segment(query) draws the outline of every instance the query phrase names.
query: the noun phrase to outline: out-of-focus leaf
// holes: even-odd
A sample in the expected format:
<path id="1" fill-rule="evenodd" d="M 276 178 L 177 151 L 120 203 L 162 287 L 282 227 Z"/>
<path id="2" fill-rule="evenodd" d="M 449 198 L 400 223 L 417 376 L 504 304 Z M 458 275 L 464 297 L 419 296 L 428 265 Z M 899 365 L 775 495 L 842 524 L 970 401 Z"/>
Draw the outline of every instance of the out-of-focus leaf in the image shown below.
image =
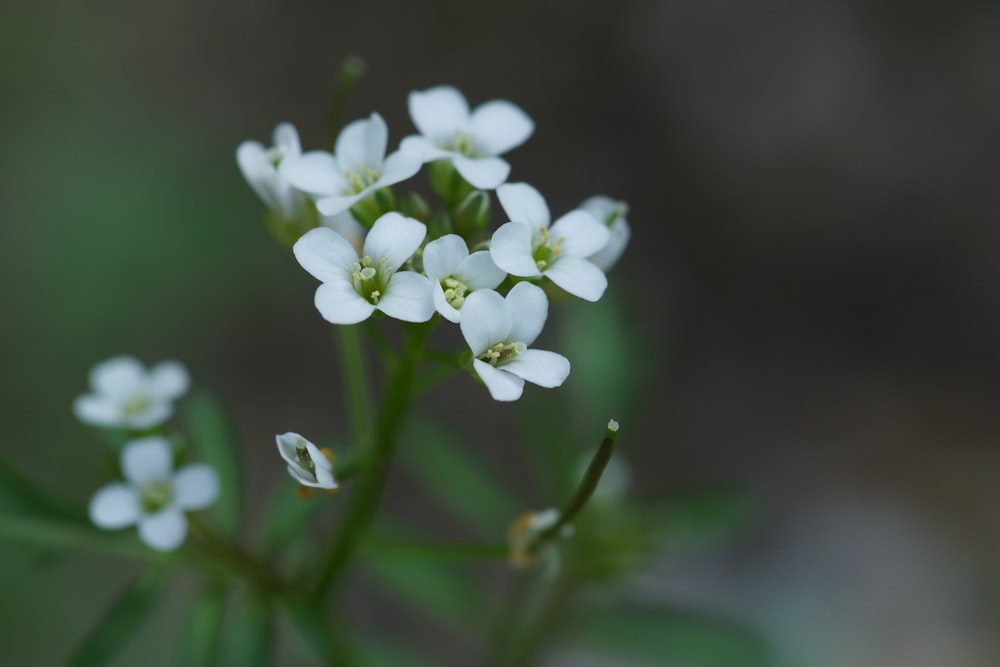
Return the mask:
<path id="1" fill-rule="evenodd" d="M 213 506 L 213 510 L 223 528 L 231 534 L 238 534 L 243 496 L 243 459 L 231 420 L 217 399 L 204 391 L 192 396 L 188 402 L 184 414 L 190 438 L 199 460 L 212 466 L 218 475 L 220 483 L 220 496 Z"/>
<path id="2" fill-rule="evenodd" d="M 56 521 L 31 517 L 0 514 L 0 542 L 59 549 L 70 551 L 86 551 L 146 559 L 155 559 L 163 557 L 142 544 L 132 535 L 100 531 L 87 524 L 80 522 Z"/>
<path id="3" fill-rule="evenodd" d="M 687 548 L 717 544 L 731 538 L 749 525 L 756 511 L 756 500 L 749 492 L 739 489 L 706 489 L 683 493 L 662 499 L 651 507 L 646 515 L 651 530 L 660 533 L 668 548 Z"/>
<path id="4" fill-rule="evenodd" d="M 572 624 L 574 640 L 584 646 L 636 660 L 648 661 L 648 665 L 669 665 L 679 667 L 771 667 L 774 663 L 772 650 L 763 638 L 748 628 L 723 619 L 670 610 L 645 608 L 625 610 L 580 618 Z"/>
<path id="5" fill-rule="evenodd" d="M 73 667 L 100 667 L 108 664 L 112 658 L 130 639 L 152 610 L 158 597 L 167 580 L 166 571 L 161 568 L 151 568 L 146 571 L 130 586 L 122 593 L 93 629 L 74 651 L 67 663 Z"/>
<path id="6" fill-rule="evenodd" d="M 198 596 L 187 616 L 180 640 L 177 645 L 174 663 L 177 667 L 214 667 L 219 664 L 218 659 L 222 626 L 225 614 L 225 589 L 220 585 L 211 585 Z"/>
<path id="7" fill-rule="evenodd" d="M 507 526 L 523 509 L 472 454 L 472 448 L 459 442 L 445 430 L 426 421 L 415 419 L 406 434 L 408 446 L 401 448 L 401 458 L 430 495 L 480 535 L 494 537 L 506 534 Z"/>
<path id="8" fill-rule="evenodd" d="M 263 599 L 255 596 L 234 606 L 234 612 L 230 616 L 225 638 L 224 659 L 215 664 L 245 667 L 269 667 L 273 656 L 275 633 L 274 627 L 273 608 Z"/>
<path id="9" fill-rule="evenodd" d="M 299 636 L 312 651 L 321 657 L 323 664 L 335 665 L 344 664 L 352 664 L 349 639 L 339 628 L 335 627 L 322 607 L 322 602 L 318 605 L 299 599 L 288 600 L 287 606 L 291 621 Z"/>
<path id="10" fill-rule="evenodd" d="M 435 667 L 438 663 L 433 662 L 418 654 L 415 649 L 404 646 L 398 640 L 383 638 L 368 638 L 361 641 L 361 647 L 364 658 L 363 667 Z"/>
<path id="11" fill-rule="evenodd" d="M 18 473 L 5 462 L 0 459 L 0 510 L 5 512 L 31 514 L 64 519 L 81 520 L 85 517 L 82 511 L 76 511 L 54 500 L 50 494 L 40 488 Z"/>
<path id="12" fill-rule="evenodd" d="M 364 562 L 364 571 L 378 582 L 388 593 L 391 599 L 399 601 L 419 611 L 423 616 L 436 618 L 449 627 L 468 629 L 471 622 L 483 617 L 483 611 L 487 607 L 470 581 L 461 575 L 461 570 L 452 564 L 446 565 L 423 559 L 369 557 Z"/>

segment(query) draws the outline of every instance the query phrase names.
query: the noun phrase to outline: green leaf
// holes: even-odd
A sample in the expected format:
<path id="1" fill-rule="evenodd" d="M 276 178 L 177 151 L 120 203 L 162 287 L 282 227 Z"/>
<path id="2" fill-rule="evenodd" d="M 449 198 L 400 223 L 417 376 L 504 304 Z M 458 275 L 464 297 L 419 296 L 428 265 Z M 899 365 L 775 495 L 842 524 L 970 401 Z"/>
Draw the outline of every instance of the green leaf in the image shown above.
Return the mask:
<path id="1" fill-rule="evenodd" d="M 69 660 L 71 667 L 97 667 L 107 665 L 113 657 L 130 639 L 152 610 L 158 597 L 167 580 L 166 570 L 160 568 L 150 568 L 138 577 L 136 581 L 121 594 L 90 633 L 74 651 Z"/>
<path id="2" fill-rule="evenodd" d="M 230 534 L 237 534 L 239 530 L 243 492 L 242 486 L 243 460 L 232 421 L 218 400 L 204 391 L 191 397 L 186 407 L 185 416 L 190 438 L 199 460 L 212 466 L 218 475 L 220 483 L 220 497 L 213 507 L 213 511 L 224 529 Z"/>
<path id="3" fill-rule="evenodd" d="M 225 612 L 225 590 L 223 586 L 215 584 L 209 586 L 198 596 L 186 618 L 181 638 L 177 645 L 174 663 L 178 667 L 213 667 L 218 664 L 221 633 Z"/>
<path id="4" fill-rule="evenodd" d="M 364 657 L 363 667 L 434 667 L 439 664 L 421 656 L 414 648 L 405 646 L 397 640 L 384 637 L 362 639 L 361 646 Z"/>
<path id="5" fill-rule="evenodd" d="M 336 665 L 353 663 L 349 636 L 342 632 L 342 628 L 335 627 L 320 603 L 314 604 L 301 599 L 292 599 L 287 601 L 287 607 L 293 626 L 297 630 L 299 638 L 322 659 L 323 664 Z"/>
<path id="6" fill-rule="evenodd" d="M 409 441 L 400 454 L 404 463 L 423 486 L 428 494 L 481 536 L 495 539 L 499 536 L 505 536 L 509 525 L 523 510 L 504 486 L 500 484 L 474 456 L 470 445 L 458 442 L 454 436 L 424 420 L 414 419 L 405 436 Z"/>
<path id="7" fill-rule="evenodd" d="M 756 499 L 745 490 L 735 488 L 731 489 L 701 489 L 677 494 L 671 497 L 664 498 L 648 509 L 647 518 L 650 523 L 650 529 L 661 534 L 670 548 L 693 548 L 716 545 L 732 538 L 750 524 L 756 512 Z"/>
<path id="8" fill-rule="evenodd" d="M 174 554 L 160 554 L 143 545 L 133 535 L 101 531 L 81 522 L 53 521 L 28 517 L 0 514 L 0 542 L 13 543 L 29 546 L 63 549 L 69 551 L 83 551 L 151 560 L 172 558 Z"/>
<path id="9" fill-rule="evenodd" d="M 17 472 L 5 462 L 0 459 L 0 510 L 12 513 L 24 513 L 38 515 L 46 515 L 50 517 L 75 520 L 82 520 L 85 515 L 81 512 L 68 507 L 53 499 L 51 495 Z"/>
<path id="10" fill-rule="evenodd" d="M 645 608 L 622 610 L 608 614 L 592 615 L 579 619 L 572 624 L 574 640 L 585 646 L 636 660 L 646 661 L 651 665 L 668 665 L 680 667 L 770 667 L 775 661 L 771 648 L 759 635 L 745 627 L 724 619 L 665 609 Z"/>
<path id="11" fill-rule="evenodd" d="M 235 613 L 231 615 L 226 633 L 226 642 L 223 660 L 214 664 L 231 665 L 242 667 L 268 667 L 271 663 L 274 651 L 275 630 L 272 606 L 265 599 L 255 596 L 234 606 Z"/>

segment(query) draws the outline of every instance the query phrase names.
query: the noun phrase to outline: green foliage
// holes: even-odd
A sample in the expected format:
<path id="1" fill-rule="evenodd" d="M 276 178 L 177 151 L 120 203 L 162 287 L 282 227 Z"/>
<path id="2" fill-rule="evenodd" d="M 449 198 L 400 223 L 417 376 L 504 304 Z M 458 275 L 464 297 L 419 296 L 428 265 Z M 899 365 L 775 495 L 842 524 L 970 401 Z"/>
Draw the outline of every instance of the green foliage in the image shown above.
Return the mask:
<path id="1" fill-rule="evenodd" d="M 249 600 L 240 600 L 238 604 L 233 605 L 225 635 L 224 659 L 218 664 L 245 667 L 266 667 L 271 664 L 274 653 L 275 635 L 273 608 L 265 599 L 253 595 Z"/>
<path id="2" fill-rule="evenodd" d="M 219 664 L 218 659 L 222 627 L 225 615 L 225 589 L 220 585 L 215 584 L 207 586 L 196 599 L 186 618 L 186 623 L 176 647 L 174 666 L 179 667 L 213 667 Z"/>
<path id="3" fill-rule="evenodd" d="M 201 392 L 194 395 L 188 400 L 184 415 L 190 439 L 197 454 L 198 460 L 211 465 L 218 474 L 220 485 L 220 495 L 212 510 L 222 526 L 231 535 L 239 532 L 243 494 L 243 458 L 239 450 L 238 438 L 231 420 L 218 400 L 207 392 Z"/>

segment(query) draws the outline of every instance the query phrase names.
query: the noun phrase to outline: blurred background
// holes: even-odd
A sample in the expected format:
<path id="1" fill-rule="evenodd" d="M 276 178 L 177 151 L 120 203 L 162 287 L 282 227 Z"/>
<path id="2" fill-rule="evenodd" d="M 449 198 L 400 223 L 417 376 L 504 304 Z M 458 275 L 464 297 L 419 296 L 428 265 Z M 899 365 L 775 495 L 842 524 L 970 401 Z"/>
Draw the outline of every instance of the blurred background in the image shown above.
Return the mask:
<path id="1" fill-rule="evenodd" d="M 285 480 L 274 455 L 273 434 L 290 430 L 322 437 L 344 432 L 338 366 L 330 331 L 311 305 L 315 283 L 262 226 L 262 207 L 235 167 L 235 147 L 246 138 L 267 142 L 277 122 L 294 122 L 307 149 L 319 148 L 324 113 L 341 59 L 359 53 L 369 66 L 347 114 L 353 119 L 377 110 L 388 120 L 391 146 L 413 131 L 406 109 L 407 92 L 447 83 L 462 89 L 472 105 L 503 97 L 526 109 L 538 126 L 529 142 L 509 154 L 513 180 L 535 184 L 557 216 L 597 193 L 628 201 L 633 239 L 600 305 L 554 309 L 540 346 L 565 352 L 579 372 L 554 393 L 576 408 L 541 418 L 597 438 L 609 416 L 623 422 L 619 442 L 638 498 L 702 488 L 740 488 L 754 498 L 753 520 L 738 534 L 692 556 L 662 557 L 620 585 L 625 593 L 728 618 L 765 636 L 783 664 L 805 667 L 987 667 L 1000 657 L 1000 376 L 1000 297 L 995 273 L 1000 253 L 1000 7 L 973 0 L 946 3 L 735 1 L 383 2 L 348 3 L 249 1 L 145 3 L 44 1 L 0 4 L 0 351 L 0 456 L 53 494 L 82 506 L 103 480 L 93 464 L 97 440 L 69 411 L 94 362 L 125 352 L 150 364 L 173 357 L 186 364 L 197 385 L 223 396 L 246 443 L 251 502 Z M 86 556 L 43 562 L 19 549 L 0 545 L 2 664 L 61 665 L 135 565 Z M 523 495 L 524 508 L 558 504 L 531 482 L 530 455 L 517 439 L 551 397 L 531 386 L 517 405 L 495 405 L 464 378 L 453 379 L 428 396 L 426 412 L 450 409 L 456 430 Z M 156 665 L 184 613 L 178 593 L 116 664 Z M 372 602 L 360 590 L 351 612 L 370 628 L 420 627 L 385 594 Z M 434 523 L 435 508 L 415 501 L 405 478 L 395 476 L 388 506 Z M 548 649 L 546 665 L 619 664 L 568 642 Z M 610 322 L 620 349 L 588 344 L 593 326 Z M 610 358 L 630 390 L 585 370 Z"/>

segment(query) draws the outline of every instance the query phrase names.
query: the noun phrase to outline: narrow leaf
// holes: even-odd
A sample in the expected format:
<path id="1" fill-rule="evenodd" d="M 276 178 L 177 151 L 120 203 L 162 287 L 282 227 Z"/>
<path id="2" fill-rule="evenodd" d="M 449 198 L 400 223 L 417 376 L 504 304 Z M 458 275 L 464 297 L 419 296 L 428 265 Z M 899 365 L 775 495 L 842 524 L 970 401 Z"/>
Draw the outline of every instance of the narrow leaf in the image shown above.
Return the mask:
<path id="1" fill-rule="evenodd" d="M 274 626 L 273 609 L 265 600 L 256 596 L 235 606 L 226 634 L 225 659 L 215 664 L 230 665 L 245 667 L 268 667 L 271 663 L 274 651 L 275 630 Z"/>
<path id="2" fill-rule="evenodd" d="M 222 626 L 225 613 L 225 589 L 220 585 L 211 585 L 204 590 L 195 601 L 187 617 L 177 649 L 174 662 L 177 667 L 213 667 L 219 664 L 218 659 Z"/>
<path id="3" fill-rule="evenodd" d="M 220 497 L 213 506 L 213 510 L 223 528 L 231 534 L 236 534 L 239 529 L 242 499 L 243 458 L 240 453 L 238 441 L 232 421 L 218 400 L 209 394 L 202 392 L 191 397 L 186 407 L 185 416 L 191 440 L 199 461 L 209 464 L 215 469 L 220 481 Z"/>

